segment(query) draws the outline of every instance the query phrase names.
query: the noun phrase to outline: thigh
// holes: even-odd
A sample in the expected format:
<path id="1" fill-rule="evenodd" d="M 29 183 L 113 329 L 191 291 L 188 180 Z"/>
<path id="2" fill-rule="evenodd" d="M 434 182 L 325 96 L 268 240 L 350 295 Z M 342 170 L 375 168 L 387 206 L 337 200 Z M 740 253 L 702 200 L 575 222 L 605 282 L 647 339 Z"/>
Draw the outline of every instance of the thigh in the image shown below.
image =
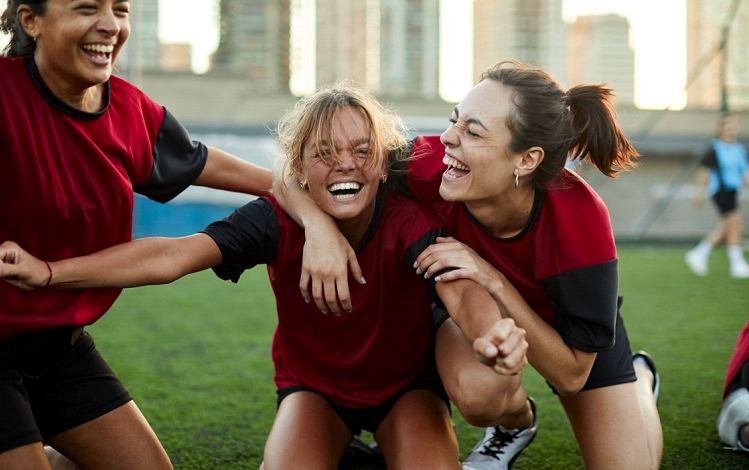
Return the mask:
<path id="1" fill-rule="evenodd" d="M 412 470 L 422 469 L 427 470 L 449 469 L 456 470 L 460 469 L 458 446 L 447 405 L 437 394 L 426 390 L 413 390 L 401 396 L 375 432 L 375 437 L 382 452 L 388 469 L 395 470 L 401 469 Z"/>
<path id="2" fill-rule="evenodd" d="M 435 353 L 438 370 L 450 399 L 458 409 L 465 420 L 475 426 L 485 427 L 497 425 L 502 417 L 516 412 L 525 407 L 527 395 L 522 385 L 522 374 L 511 376 L 500 375 L 478 361 L 471 345 L 457 326 L 452 320 L 447 320 L 440 326 L 435 339 Z"/>
<path id="3" fill-rule="evenodd" d="M 330 470 L 336 469 L 345 449 L 351 440 L 352 434 L 327 401 L 318 393 L 307 391 L 299 391 L 286 396 L 280 404 L 265 447 L 263 470 L 310 469 Z"/>
<path id="4" fill-rule="evenodd" d="M 648 437 L 650 424 L 648 422 L 639 399 L 635 381 L 581 392 L 571 397 L 559 397 L 566 412 L 581 450 L 587 470 L 612 469 L 651 469 L 658 468 L 658 449 L 651 449 Z"/>
<path id="5" fill-rule="evenodd" d="M 51 470 L 50 464 L 48 460 L 41 442 L 25 445 L 0 453 L 0 468 L 4 470 Z"/>
<path id="6" fill-rule="evenodd" d="M 48 438 L 47 442 L 62 454 L 75 462 L 84 470 L 104 469 L 111 470 L 150 469 L 171 469 L 172 466 L 166 452 L 143 415 L 132 400 L 116 409 L 72 429 Z"/>

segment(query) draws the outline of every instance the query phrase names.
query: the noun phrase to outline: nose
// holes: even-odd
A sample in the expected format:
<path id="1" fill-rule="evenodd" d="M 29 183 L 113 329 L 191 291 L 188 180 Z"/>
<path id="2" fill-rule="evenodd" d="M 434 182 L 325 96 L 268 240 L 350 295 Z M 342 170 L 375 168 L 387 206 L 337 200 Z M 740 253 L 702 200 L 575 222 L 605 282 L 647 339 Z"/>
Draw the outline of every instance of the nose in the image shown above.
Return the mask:
<path id="1" fill-rule="evenodd" d="M 358 165 L 357 158 L 352 151 L 341 151 L 338 156 L 339 158 L 337 165 L 338 169 L 342 171 L 348 171 L 357 169 Z"/>
<path id="2" fill-rule="evenodd" d="M 99 20 L 97 23 L 97 29 L 101 32 L 109 36 L 115 36 L 124 28 L 129 29 L 129 21 L 127 17 L 121 18 L 116 15 L 112 5 L 101 7 Z"/>
<path id="3" fill-rule="evenodd" d="M 441 142 L 447 147 L 457 147 L 457 133 L 454 129 L 454 125 L 450 125 L 441 135 L 440 138 Z"/>

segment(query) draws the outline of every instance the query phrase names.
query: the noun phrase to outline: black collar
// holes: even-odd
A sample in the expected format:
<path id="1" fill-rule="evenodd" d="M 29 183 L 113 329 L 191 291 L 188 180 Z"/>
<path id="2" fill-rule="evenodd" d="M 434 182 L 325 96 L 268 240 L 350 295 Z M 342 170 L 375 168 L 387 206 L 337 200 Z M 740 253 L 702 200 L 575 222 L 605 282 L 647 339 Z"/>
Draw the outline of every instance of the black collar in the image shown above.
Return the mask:
<path id="1" fill-rule="evenodd" d="M 108 109 L 111 97 L 110 86 L 109 80 L 105 84 L 105 96 L 106 104 L 101 111 L 91 113 L 83 111 L 64 102 L 55 95 L 44 82 L 34 60 L 32 55 L 24 57 L 24 63 L 30 78 L 34 86 L 40 94 L 52 107 L 66 115 L 77 119 L 90 121 L 101 117 Z"/>

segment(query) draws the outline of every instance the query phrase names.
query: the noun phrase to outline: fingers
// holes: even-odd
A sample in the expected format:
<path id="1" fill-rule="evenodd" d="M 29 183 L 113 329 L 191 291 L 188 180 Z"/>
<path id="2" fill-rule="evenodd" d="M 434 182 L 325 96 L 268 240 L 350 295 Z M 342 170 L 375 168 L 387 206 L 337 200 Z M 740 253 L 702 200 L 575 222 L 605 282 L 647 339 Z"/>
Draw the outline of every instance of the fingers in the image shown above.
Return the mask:
<path id="1" fill-rule="evenodd" d="M 357 259 L 356 252 L 352 249 L 348 249 L 348 267 L 353 277 L 358 283 L 362 285 L 366 284 L 366 280 L 364 279 L 362 271 Z"/>
<path id="2" fill-rule="evenodd" d="M 474 264 L 471 253 L 465 249 L 465 246 L 459 243 L 452 243 L 444 242 L 440 244 L 432 244 L 419 255 L 413 266 L 418 274 L 424 273 L 427 278 L 444 269 L 451 267 L 459 268 L 473 266 Z"/>
<path id="3" fill-rule="evenodd" d="M 343 311 L 352 312 L 352 303 L 347 281 L 346 277 L 342 282 L 338 282 L 334 276 L 313 276 L 307 271 L 303 269 L 299 287 L 305 302 L 309 303 L 313 300 L 319 310 L 324 314 L 331 312 L 339 316 Z"/>
<path id="4" fill-rule="evenodd" d="M 340 317 L 342 310 L 338 303 L 337 298 L 337 292 L 336 285 L 335 281 L 330 285 L 323 285 L 323 296 L 328 310 Z M 344 290 L 348 291 L 347 282 Z M 324 310 L 323 313 L 327 313 Z"/>
<path id="5" fill-rule="evenodd" d="M 528 345 L 525 330 L 516 326 L 512 319 L 507 318 L 498 321 L 487 334 L 475 340 L 473 345 L 477 358 L 484 364 L 490 367 L 497 373 L 503 375 L 514 375 L 522 371 L 527 363 L 527 353 Z"/>
<path id="6" fill-rule="evenodd" d="M 308 270 L 303 267 L 299 285 L 300 291 L 305 302 L 309 304 L 312 300 L 310 291 L 309 287 L 311 283 L 311 276 Z"/>

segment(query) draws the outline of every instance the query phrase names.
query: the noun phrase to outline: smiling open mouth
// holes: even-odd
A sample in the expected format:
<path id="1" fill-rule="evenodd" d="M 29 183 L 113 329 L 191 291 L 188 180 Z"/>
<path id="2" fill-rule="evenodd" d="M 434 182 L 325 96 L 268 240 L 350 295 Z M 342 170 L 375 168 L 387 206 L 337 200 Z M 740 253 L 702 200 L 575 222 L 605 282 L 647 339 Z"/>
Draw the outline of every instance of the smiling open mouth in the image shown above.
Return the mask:
<path id="1" fill-rule="evenodd" d="M 101 60 L 108 60 L 111 56 L 114 49 L 114 45 L 94 44 L 87 44 L 82 46 L 82 48 L 87 54 L 93 58 Z"/>
<path id="2" fill-rule="evenodd" d="M 328 190 L 335 198 L 340 200 L 352 198 L 361 191 L 362 184 L 355 182 L 347 182 L 345 183 L 337 183 L 332 185 L 327 188 Z"/>
<path id="3" fill-rule="evenodd" d="M 445 155 L 442 160 L 445 165 L 447 165 L 447 169 L 445 170 L 444 175 L 456 179 L 464 176 L 470 173 L 470 169 L 466 166 L 457 160 L 447 155 Z"/>

